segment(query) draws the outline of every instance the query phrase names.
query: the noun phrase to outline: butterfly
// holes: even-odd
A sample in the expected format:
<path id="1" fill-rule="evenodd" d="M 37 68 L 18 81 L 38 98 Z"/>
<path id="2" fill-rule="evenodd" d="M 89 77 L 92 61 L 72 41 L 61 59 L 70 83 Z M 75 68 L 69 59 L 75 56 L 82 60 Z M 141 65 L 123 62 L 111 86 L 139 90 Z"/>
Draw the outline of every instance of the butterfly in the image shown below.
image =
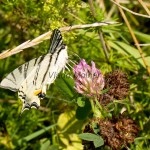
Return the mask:
<path id="1" fill-rule="evenodd" d="M 50 43 L 51 43 L 47 54 L 31 60 L 22 65 L 14 70 L 10 73 L 1 81 L 0 86 L 0 87 L 11 90 L 11 91 L 18 92 L 18 96 L 21 100 L 23 104 L 22 109 L 22 113 L 24 110 L 28 110 L 31 108 L 39 108 L 40 104 L 40 100 L 44 98 L 46 95 L 47 86 L 54 82 L 54 81 L 61 70 L 65 69 L 68 59 L 67 47 L 63 42 L 61 32 L 57 29 L 55 29 L 52 34 L 51 38 L 50 39 Z M 51 75 L 54 73 L 56 75 Z"/>

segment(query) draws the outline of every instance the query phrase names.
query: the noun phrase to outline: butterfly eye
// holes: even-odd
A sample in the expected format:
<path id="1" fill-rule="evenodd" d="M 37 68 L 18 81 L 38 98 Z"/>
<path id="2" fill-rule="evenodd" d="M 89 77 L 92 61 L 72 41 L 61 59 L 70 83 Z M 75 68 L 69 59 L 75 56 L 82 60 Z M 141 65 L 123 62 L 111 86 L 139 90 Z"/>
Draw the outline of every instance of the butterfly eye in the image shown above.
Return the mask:
<path id="1" fill-rule="evenodd" d="M 39 93 L 38 96 L 41 100 L 42 99 L 46 97 L 46 94 L 44 93 Z"/>

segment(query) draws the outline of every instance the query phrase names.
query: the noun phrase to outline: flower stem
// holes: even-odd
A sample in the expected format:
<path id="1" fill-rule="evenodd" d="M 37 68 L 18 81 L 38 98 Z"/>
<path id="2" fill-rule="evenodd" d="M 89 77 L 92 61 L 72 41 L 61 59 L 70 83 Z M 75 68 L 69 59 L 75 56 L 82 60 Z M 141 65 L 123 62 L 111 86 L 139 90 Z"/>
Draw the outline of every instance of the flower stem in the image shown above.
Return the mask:
<path id="1" fill-rule="evenodd" d="M 101 106 L 98 102 L 97 99 L 90 99 L 91 107 L 92 107 L 93 115 L 94 117 L 103 118 L 104 118 L 102 111 L 102 107 Z"/>

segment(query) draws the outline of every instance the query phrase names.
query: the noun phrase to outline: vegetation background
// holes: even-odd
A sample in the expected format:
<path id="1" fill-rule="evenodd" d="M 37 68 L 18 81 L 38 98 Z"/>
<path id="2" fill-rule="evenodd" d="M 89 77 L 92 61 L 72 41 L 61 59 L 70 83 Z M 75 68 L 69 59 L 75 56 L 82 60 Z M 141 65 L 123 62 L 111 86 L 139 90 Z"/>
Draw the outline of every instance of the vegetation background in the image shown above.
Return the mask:
<path id="1" fill-rule="evenodd" d="M 90 0 L 86 1 L 74 0 L 26 0 L 22 1 L 18 0 L 0 0 L 0 50 L 1 54 L 5 50 L 14 48 L 27 40 L 31 40 L 50 30 L 61 27 L 95 23 L 96 22 L 116 21 L 118 24 L 111 25 L 100 27 L 71 30 L 63 33 L 64 40 L 68 47 L 69 54 L 76 53 L 90 64 L 91 60 L 95 62 L 97 66 L 104 74 L 118 68 L 124 71 L 128 76 L 130 84 L 130 93 L 126 100 L 115 104 L 118 111 L 125 106 L 129 115 L 140 127 L 140 131 L 134 143 L 129 145 L 129 149 L 146 150 L 150 149 L 150 122 L 149 118 L 150 108 L 150 70 L 148 66 L 150 67 L 150 1 L 134 0 L 126 0 L 122 1 L 114 0 L 98 0 L 94 1 Z M 91 108 L 87 98 L 85 107 L 81 107 L 77 100 L 83 96 L 75 92 L 73 79 L 62 77 L 58 77 L 53 85 L 51 85 L 47 93 L 47 98 L 42 101 L 40 110 L 35 110 L 25 111 L 20 117 L 20 112 L 22 104 L 18 98 L 17 93 L 4 89 L 0 89 L 0 150 L 7 150 L 13 149 L 20 150 L 33 149 L 46 150 L 55 150 L 60 149 L 75 150 L 82 149 L 82 143 L 78 136 L 82 131 L 91 114 Z M 49 45 L 49 40 L 45 40 L 39 44 L 28 48 L 19 53 L 0 60 L 0 81 L 7 74 L 22 64 L 34 58 L 47 53 Z M 71 58 L 79 63 L 79 58 Z M 119 3 L 123 7 L 119 7 L 115 2 Z M 105 149 L 104 147 L 98 149 Z"/>

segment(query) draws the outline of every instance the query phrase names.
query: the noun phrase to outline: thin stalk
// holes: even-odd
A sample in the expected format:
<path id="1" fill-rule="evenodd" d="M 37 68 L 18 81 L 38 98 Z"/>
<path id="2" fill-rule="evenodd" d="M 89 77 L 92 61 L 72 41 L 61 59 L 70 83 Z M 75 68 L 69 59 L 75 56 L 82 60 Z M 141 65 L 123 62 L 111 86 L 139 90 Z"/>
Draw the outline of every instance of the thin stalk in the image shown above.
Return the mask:
<path id="1" fill-rule="evenodd" d="M 0 53 L 0 59 L 3 59 L 18 53 L 22 51 L 27 48 L 32 47 L 36 45 L 37 45 L 45 40 L 49 39 L 52 33 L 52 31 L 49 31 L 45 33 L 32 40 L 29 40 L 12 49 L 5 50 L 4 52 Z M 76 25 L 72 26 L 62 27 L 58 29 L 62 32 L 67 31 L 71 31 L 77 29 L 92 28 L 96 27 L 109 25 L 113 24 L 117 24 L 117 22 L 96 22 L 92 24 L 90 24 Z"/>
<path id="2" fill-rule="evenodd" d="M 149 75 L 150 75 L 150 68 L 147 63 L 147 61 L 146 61 L 142 50 L 140 46 L 139 47 L 139 43 L 133 31 L 131 25 L 130 27 L 130 23 L 129 23 L 127 18 L 124 12 L 121 7 L 118 7 L 119 10 L 127 26 L 132 37 L 136 47 L 137 47 L 138 50 L 140 54 L 144 64 L 146 68 Z M 117 2 L 118 4 L 118 0 L 116 0 Z"/>
<path id="3" fill-rule="evenodd" d="M 98 33 L 100 41 L 102 44 L 102 46 L 106 60 L 109 64 L 109 56 L 108 51 L 106 46 L 106 42 L 105 42 L 103 34 L 101 30 L 99 28 Z M 93 4 L 93 0 L 88 0 L 90 7 L 90 9 L 94 18 L 96 18 L 97 15 Z"/>
<path id="4" fill-rule="evenodd" d="M 146 5 L 142 0 L 138 0 L 139 2 L 143 7 L 149 16 L 150 16 L 150 12 Z"/>
<path id="5" fill-rule="evenodd" d="M 98 102 L 96 98 L 94 99 L 90 99 L 91 106 L 92 108 L 93 116 L 97 118 L 97 117 L 102 119 L 103 117 L 104 119 L 103 110 L 101 106 Z"/>

